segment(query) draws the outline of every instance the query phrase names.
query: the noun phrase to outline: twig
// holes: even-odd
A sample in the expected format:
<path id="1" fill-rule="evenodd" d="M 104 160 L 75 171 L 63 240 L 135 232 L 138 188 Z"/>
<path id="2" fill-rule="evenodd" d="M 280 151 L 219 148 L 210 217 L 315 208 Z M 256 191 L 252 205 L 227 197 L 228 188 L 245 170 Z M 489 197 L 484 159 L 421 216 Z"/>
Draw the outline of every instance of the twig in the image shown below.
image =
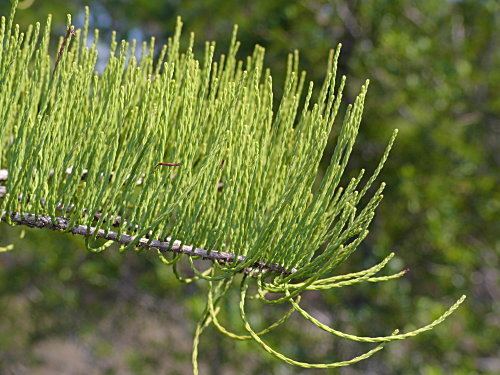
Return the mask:
<path id="1" fill-rule="evenodd" d="M 181 166 L 181 163 L 164 162 L 159 162 L 156 166 L 156 167 L 161 166 L 176 167 Z"/>
<path id="2" fill-rule="evenodd" d="M 73 26 L 69 26 L 67 29 L 65 37 L 64 37 L 60 47 L 58 53 L 55 63 L 52 73 L 53 76 L 61 59 L 67 44 L 71 37 L 75 35 L 75 30 Z"/>
<path id="3" fill-rule="evenodd" d="M 4 212 L 1 217 L 0 220 L 6 222 L 8 215 L 13 223 L 34 228 L 39 228 L 48 229 L 56 231 L 66 231 L 75 235 L 79 235 L 87 237 L 95 235 L 98 238 L 114 241 L 125 246 L 135 240 L 135 236 L 127 234 L 118 234 L 117 232 L 98 229 L 84 225 L 77 225 L 70 228 L 68 220 L 62 217 L 56 217 L 54 221 L 50 216 L 29 214 L 23 214 L 15 212 L 9 213 Z M 242 263 L 246 261 L 246 257 L 241 255 L 237 257 L 232 253 L 216 251 L 210 251 L 192 246 L 188 245 L 184 245 L 178 240 L 173 241 L 169 238 L 165 241 L 153 240 L 146 238 L 140 238 L 137 247 L 148 249 L 156 249 L 163 253 L 171 252 L 195 257 L 199 257 L 203 259 L 221 263 L 231 263 L 233 262 Z M 271 271 L 283 274 L 290 274 L 295 272 L 295 269 L 289 270 L 278 264 L 269 264 L 259 261 L 243 272 L 251 273 L 254 269 Z"/>

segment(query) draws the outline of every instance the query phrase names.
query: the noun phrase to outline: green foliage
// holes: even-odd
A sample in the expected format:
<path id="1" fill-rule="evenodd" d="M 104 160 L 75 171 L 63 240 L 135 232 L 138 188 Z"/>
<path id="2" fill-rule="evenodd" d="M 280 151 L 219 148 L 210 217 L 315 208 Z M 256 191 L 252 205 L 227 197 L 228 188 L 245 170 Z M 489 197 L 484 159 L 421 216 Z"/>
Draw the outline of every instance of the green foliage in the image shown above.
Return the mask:
<path id="1" fill-rule="evenodd" d="M 366 229 L 381 198 L 382 185 L 361 210 L 357 206 L 377 176 L 388 152 L 366 185 L 357 191 L 363 172 L 343 191 L 338 187 L 358 131 L 366 88 L 347 111 L 330 167 L 314 195 L 312 190 L 321 156 L 339 107 L 344 80 L 337 95 L 334 90 L 337 55 L 331 55 L 329 73 L 316 104 L 309 106 L 313 89 L 311 84 L 302 110 L 298 109 L 304 78 L 299 79 L 297 56 L 290 60 L 285 92 L 277 113 L 273 115 L 271 76 L 263 68 L 263 50 L 259 46 L 244 67 L 235 57 L 238 46 L 234 36 L 229 53 L 217 62 L 212 61 L 214 46 L 207 44 L 204 62 L 193 58 L 192 42 L 185 53 L 179 53 L 180 21 L 175 34 L 157 63 L 153 65 L 154 40 L 142 46 L 142 58 L 136 62 L 135 46 L 123 41 L 118 51 L 116 42 L 112 40 L 110 61 L 102 74 L 93 73 L 97 56 L 97 31 L 92 46 L 86 47 L 88 29 L 76 30 L 70 47 L 71 32 L 61 41 L 56 63 L 53 68 L 48 53 L 50 18 L 38 46 L 39 25 L 29 29 L 25 36 L 16 29 L 12 34 L 10 17 L 6 30 L 0 37 L 5 41 L 2 59 L 2 140 L 1 158 L 10 171 L 2 209 L 8 212 L 26 212 L 51 215 L 53 219 L 61 212 L 68 216 L 70 225 L 83 224 L 110 232 L 117 216 L 122 217 L 117 232 L 136 232 L 137 240 L 147 234 L 152 238 L 173 238 L 211 250 L 222 250 L 247 257 L 245 263 L 228 265 L 228 276 L 258 262 L 279 264 L 288 269 L 299 269 L 287 281 L 327 272 L 347 256 L 366 235 Z M 182 165 L 173 172 L 157 169 L 160 160 L 174 160 Z M 218 181 L 225 183 L 221 193 L 218 188 Z M 102 212 L 97 224 L 93 215 Z M 315 255 L 322 244 L 326 247 Z"/>
<path id="2" fill-rule="evenodd" d="M 368 199 L 363 200 L 386 159 L 393 139 L 373 175 L 363 187 L 359 187 L 363 171 L 342 189 L 340 185 L 360 123 L 367 86 L 346 111 L 333 155 L 319 186 L 315 185 L 322 155 L 339 108 L 344 82 L 335 90 L 335 75 L 339 49 L 330 59 L 326 78 L 314 106 L 309 104 L 313 93 L 310 85 L 303 105 L 301 95 L 305 79 L 298 69 L 298 56 L 290 56 L 282 98 L 278 109 L 274 111 L 270 72 L 263 68 L 263 49 L 258 46 L 244 64 L 236 60 L 237 42 L 233 37 L 229 54 L 213 62 L 214 44 L 206 44 L 204 61 L 198 62 L 193 54 L 191 41 L 185 53 L 179 50 L 180 25 L 159 60 L 153 60 L 154 42 L 143 45 L 140 59 L 136 61 L 134 44 L 112 42 L 110 59 L 103 74 L 95 74 L 97 34 L 90 48 L 86 46 L 86 30 L 76 30 L 74 41 L 63 52 L 55 70 L 48 55 L 49 25 L 43 33 L 41 43 L 37 44 L 39 25 L 23 37 L 16 28 L 11 36 L 10 22 L 1 35 L 5 41 L 0 68 L 2 75 L 2 164 L 9 168 L 8 194 L 2 202 L 3 211 L 56 215 L 67 214 L 72 224 L 82 224 L 109 231 L 118 214 L 122 219 L 117 230 L 151 238 L 173 238 L 208 249 L 229 251 L 247 257 L 244 262 L 214 266 L 198 276 L 209 280 L 216 307 L 235 275 L 258 262 L 275 263 L 298 271 L 288 275 L 258 274 L 258 297 L 269 303 L 289 303 L 306 317 L 310 317 L 293 299 L 305 290 L 331 289 L 364 281 L 385 281 L 395 277 L 375 277 L 385 264 L 355 274 L 331 276 L 332 271 L 350 255 L 365 237 L 375 209 L 380 201 L 383 185 Z M 294 361 L 271 349 L 252 329 L 245 316 L 244 305 L 248 278 L 244 277 L 241 302 L 241 316 L 251 337 L 267 351 L 285 361 L 306 367 L 333 367 L 349 364 L 365 358 L 383 347 L 378 347 L 352 360 L 325 364 L 311 364 Z M 397 340 L 412 336 L 440 322 L 457 307 L 462 299 L 441 317 L 423 329 L 381 338 L 367 338 L 342 334 L 344 338 L 373 342 Z M 198 334 L 218 313 L 210 302 L 197 329 Z M 171 171 L 156 169 L 156 163 L 162 160 L 181 162 L 182 166 Z M 265 292 L 283 293 L 278 299 L 266 300 Z M 103 213 L 98 221 L 93 221 L 95 212 Z M 314 319 L 307 319 L 321 328 L 326 328 Z M 84 170 L 88 172 L 85 181 L 80 181 Z M 224 184 L 221 193 L 217 187 L 220 180 Z M 93 248 L 91 237 L 86 246 Z"/>

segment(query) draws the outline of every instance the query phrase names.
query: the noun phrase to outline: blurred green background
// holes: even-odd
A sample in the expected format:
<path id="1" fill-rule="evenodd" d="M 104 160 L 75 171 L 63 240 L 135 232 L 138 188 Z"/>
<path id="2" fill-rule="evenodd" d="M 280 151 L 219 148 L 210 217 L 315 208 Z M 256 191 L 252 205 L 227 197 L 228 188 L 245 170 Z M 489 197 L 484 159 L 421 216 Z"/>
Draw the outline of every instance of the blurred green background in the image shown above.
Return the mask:
<path id="1" fill-rule="evenodd" d="M 266 64 L 271 68 L 278 95 L 283 79 L 287 54 L 297 48 L 301 53 L 301 66 L 318 85 L 323 78 L 329 49 L 342 42 L 340 72 L 348 76 L 348 101 L 352 99 L 366 77 L 371 80 L 362 127 L 350 167 L 353 171 L 360 167 L 374 168 L 394 127 L 401 131 L 382 177 L 389 184 L 368 240 L 339 272 L 352 271 L 372 265 L 393 249 L 397 255 L 390 267 L 395 271 L 408 266 L 412 271 L 401 281 L 353 287 L 345 290 L 304 296 L 306 305 L 322 321 L 347 331 L 367 335 L 388 333 L 395 327 L 405 331 L 433 320 L 462 293 L 469 295 L 465 304 L 443 325 L 414 339 L 392 343 L 369 360 L 338 371 L 343 374 L 500 374 L 500 287 L 499 283 L 500 183 L 500 2 L 493 0 L 447 0 L 300 1 L 142 0 L 79 1 L 75 0 L 22 0 L 15 20 L 23 26 L 54 14 L 54 37 L 64 35 L 66 13 L 73 13 L 75 26 L 82 26 L 84 4 L 92 8 L 91 26 L 102 29 L 102 54 L 105 58 L 110 30 L 116 30 L 120 38 L 145 40 L 154 34 L 160 44 L 172 33 L 176 15 L 183 16 L 185 35 L 194 30 L 199 51 L 205 40 L 217 40 L 219 53 L 227 48 L 233 23 L 239 24 L 240 58 L 246 57 L 257 43 L 267 47 Z M 15 250 L 0 255 L 0 373 L 137 374 L 189 374 L 191 343 L 194 325 L 204 306 L 204 284 L 180 285 L 170 270 L 149 254 L 120 254 L 113 248 L 99 255 L 85 251 L 81 240 L 68 235 L 29 230 L 24 239 L 18 239 L 22 230 L 1 224 L 2 243 L 15 243 Z M 209 328 L 201 339 L 201 370 L 203 374 L 298 374 L 323 373 L 289 367 L 276 361 L 251 343 L 235 343 Z M 334 339 L 294 317 L 285 328 L 268 337 L 270 342 L 291 356 L 312 361 L 341 360 L 360 352 L 367 347 Z M 227 301 L 225 318 L 231 327 L 238 328 L 237 296 Z M 264 321 L 278 314 L 271 309 L 258 314 Z M 0 15 L 9 14 L 9 1 L 1 0 Z"/>

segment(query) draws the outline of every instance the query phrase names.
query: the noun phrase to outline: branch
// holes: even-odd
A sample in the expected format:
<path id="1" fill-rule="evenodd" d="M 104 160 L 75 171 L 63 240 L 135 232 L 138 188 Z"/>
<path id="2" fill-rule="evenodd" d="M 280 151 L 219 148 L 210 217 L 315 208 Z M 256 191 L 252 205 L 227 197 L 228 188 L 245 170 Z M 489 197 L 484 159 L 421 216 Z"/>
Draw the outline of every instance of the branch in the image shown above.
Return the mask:
<path id="1" fill-rule="evenodd" d="M 79 225 L 69 228 L 69 223 L 67 219 L 63 217 L 56 217 L 54 221 L 50 216 L 27 213 L 22 214 L 17 212 L 8 213 L 4 212 L 0 217 L 0 221 L 7 222 L 7 214 L 13 223 L 30 227 L 48 229 L 56 231 L 66 231 L 75 235 L 79 235 L 87 237 L 95 235 L 98 238 L 109 240 L 125 245 L 131 243 L 136 237 L 129 234 L 118 234 L 117 232 L 98 229 L 84 225 Z M 171 252 L 195 257 L 199 257 L 203 259 L 221 263 L 242 263 L 246 261 L 246 257 L 241 255 L 236 258 L 235 254 L 227 252 L 215 251 L 211 251 L 189 245 L 182 245 L 179 240 L 174 240 L 172 244 L 171 239 L 167 237 L 167 241 L 152 240 L 147 238 L 141 238 L 137 246 L 141 248 L 152 249 L 156 249 L 163 253 Z M 249 273 L 254 269 L 271 271 L 287 275 L 296 272 L 296 269 L 289 270 L 282 266 L 277 264 L 267 264 L 260 260 L 243 272 Z M 8 177 L 8 171 L 5 169 L 0 169 L 0 181 L 6 181 Z M 0 197 L 4 196 L 6 192 L 5 186 L 0 186 Z M 121 218 L 116 218 L 112 226 L 117 226 L 121 223 Z M 97 221 L 100 217 L 100 213 L 96 213 L 94 217 Z M 84 174 L 81 179 L 86 179 Z M 70 168 L 66 172 L 71 173 Z"/>
<path id="2" fill-rule="evenodd" d="M 67 219 L 62 217 L 56 217 L 54 222 L 50 216 L 29 214 L 23 214 L 14 212 L 9 214 L 3 213 L 0 219 L 2 221 L 7 222 L 7 214 L 12 222 L 18 225 L 22 225 L 34 228 L 39 228 L 48 229 L 56 231 L 66 231 L 76 235 L 87 236 L 95 236 L 102 239 L 109 240 L 125 245 L 131 243 L 136 237 L 128 234 L 122 234 L 112 231 L 98 230 L 94 227 L 88 227 L 85 225 L 79 225 L 69 228 L 69 224 Z M 242 263 L 246 261 L 246 257 L 241 255 L 237 257 L 232 253 L 217 251 L 210 251 L 189 245 L 182 245 L 180 241 L 176 240 L 172 243 L 170 238 L 165 241 L 153 240 L 146 238 L 141 238 L 136 246 L 147 249 L 156 249 L 163 253 L 171 252 L 200 258 L 221 263 L 231 263 L 233 262 Z M 255 269 L 266 270 L 283 274 L 290 274 L 296 272 L 296 269 L 288 270 L 279 264 L 269 264 L 259 261 L 244 272 L 249 272 Z"/>

